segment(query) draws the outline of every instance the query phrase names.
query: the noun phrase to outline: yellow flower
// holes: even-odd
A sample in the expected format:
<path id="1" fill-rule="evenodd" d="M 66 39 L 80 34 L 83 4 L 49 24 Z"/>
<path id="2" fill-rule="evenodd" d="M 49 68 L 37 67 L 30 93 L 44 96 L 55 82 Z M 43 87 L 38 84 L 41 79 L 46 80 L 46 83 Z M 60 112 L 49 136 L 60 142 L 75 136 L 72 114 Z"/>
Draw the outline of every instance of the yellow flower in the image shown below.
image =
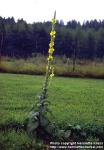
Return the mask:
<path id="1" fill-rule="evenodd" d="M 47 52 L 52 53 L 54 52 L 54 48 L 49 48 L 49 51 Z"/>
<path id="2" fill-rule="evenodd" d="M 55 36 L 56 32 L 57 31 L 53 30 L 50 32 L 50 36 Z"/>
<path id="3" fill-rule="evenodd" d="M 53 60 L 53 56 L 49 55 L 48 57 L 48 61 Z"/>
<path id="4" fill-rule="evenodd" d="M 57 22 L 55 18 L 53 18 L 51 22 L 53 23 L 51 24 L 56 24 L 56 22 Z"/>
<path id="5" fill-rule="evenodd" d="M 49 45 L 50 49 L 51 48 L 54 46 L 54 42 L 52 40 Z"/>
<path id="6" fill-rule="evenodd" d="M 50 75 L 51 79 L 54 75 L 54 67 L 52 65 L 51 69 L 52 73 Z"/>
<path id="7" fill-rule="evenodd" d="M 54 73 L 50 74 L 50 75 L 51 79 L 54 75 Z"/>

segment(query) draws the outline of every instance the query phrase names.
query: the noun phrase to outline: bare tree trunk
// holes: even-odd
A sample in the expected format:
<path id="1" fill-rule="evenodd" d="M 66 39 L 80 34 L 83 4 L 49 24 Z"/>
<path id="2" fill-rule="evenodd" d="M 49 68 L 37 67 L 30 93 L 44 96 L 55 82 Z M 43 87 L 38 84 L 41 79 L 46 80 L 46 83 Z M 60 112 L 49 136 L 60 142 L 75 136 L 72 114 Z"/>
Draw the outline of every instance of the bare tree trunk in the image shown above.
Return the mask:
<path id="1" fill-rule="evenodd" d="M 74 72 L 76 68 L 76 49 L 74 48 L 73 61 L 73 70 L 72 68 L 73 72 Z"/>
<path id="2" fill-rule="evenodd" d="M 0 65 L 1 63 L 2 59 L 2 55 L 1 52 L 2 54 L 3 42 L 4 38 L 3 33 L 1 33 L 1 37 L 0 48 Z"/>
<path id="3" fill-rule="evenodd" d="M 3 21 L 2 21 L 0 26 L 1 28 L 1 36 L 0 40 L 1 38 L 0 43 L 0 63 L 1 65 L 2 57 L 2 53 L 4 41 L 5 35 L 5 27 Z"/>

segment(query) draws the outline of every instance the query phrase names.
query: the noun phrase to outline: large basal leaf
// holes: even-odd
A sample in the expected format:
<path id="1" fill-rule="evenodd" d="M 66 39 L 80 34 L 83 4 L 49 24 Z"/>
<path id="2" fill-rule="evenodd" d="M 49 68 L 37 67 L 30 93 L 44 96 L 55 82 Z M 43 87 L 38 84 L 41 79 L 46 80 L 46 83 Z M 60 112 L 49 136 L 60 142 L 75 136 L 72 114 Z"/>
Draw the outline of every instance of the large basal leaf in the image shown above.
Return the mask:
<path id="1" fill-rule="evenodd" d="M 48 126 L 49 122 L 49 120 L 43 116 L 42 116 L 40 120 L 41 126 L 45 127 Z"/>
<path id="2" fill-rule="evenodd" d="M 30 121 L 27 126 L 28 132 L 30 132 L 30 133 L 36 130 L 39 125 L 38 121 L 34 122 L 32 122 Z"/>

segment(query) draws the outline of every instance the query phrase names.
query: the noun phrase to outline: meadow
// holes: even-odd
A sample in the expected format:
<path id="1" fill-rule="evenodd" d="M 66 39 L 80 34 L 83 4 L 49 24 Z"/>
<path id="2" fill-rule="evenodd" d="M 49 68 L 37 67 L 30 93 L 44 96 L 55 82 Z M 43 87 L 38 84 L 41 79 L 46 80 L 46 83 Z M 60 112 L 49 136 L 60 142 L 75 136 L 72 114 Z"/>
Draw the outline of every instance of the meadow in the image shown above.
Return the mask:
<path id="1" fill-rule="evenodd" d="M 49 90 L 48 100 L 51 102 L 50 107 L 56 120 L 61 124 L 65 124 L 68 122 L 74 124 L 79 124 L 84 127 L 93 127 L 91 128 L 100 127 L 104 125 L 103 115 L 104 117 L 104 103 L 103 99 L 104 95 L 104 80 L 98 79 L 88 79 L 72 78 L 68 78 L 56 77 L 50 81 Z M 0 124 L 5 124 L 12 120 L 16 121 L 23 122 L 32 106 L 33 105 L 35 105 L 37 97 L 39 94 L 44 80 L 43 76 L 24 75 L 8 74 L 0 74 L 0 108 L 1 112 L 0 113 L 2 117 L 1 116 Z"/>
<path id="2" fill-rule="evenodd" d="M 55 56 L 54 59 L 53 64 L 55 67 L 55 74 L 58 76 L 72 76 L 81 77 L 98 78 L 104 78 L 104 62 L 103 58 L 102 60 L 97 59 L 93 60 L 80 59 L 82 60 L 76 59 L 75 66 L 73 64 L 73 59 L 65 56 Z M 41 54 L 32 55 L 34 56 L 25 59 L 21 58 L 16 59 L 18 58 L 3 57 L 0 63 L 0 70 L 1 72 L 12 73 L 32 74 L 37 75 L 42 75 L 44 74 L 46 70 L 46 66 L 47 60 L 46 56 L 45 56 Z"/>
<path id="3" fill-rule="evenodd" d="M 104 132 L 104 80 L 102 79 L 90 79 L 74 78 L 54 77 L 50 82 L 48 94 L 48 100 L 51 102 L 49 107 L 53 114 L 53 118 L 51 115 L 49 116 L 51 121 L 55 121 L 59 126 L 63 128 L 67 125 L 70 124 L 75 125 L 79 125 L 85 130 L 87 130 L 91 132 L 96 132 L 99 134 L 103 134 Z M 35 105 L 37 97 L 39 94 L 44 80 L 44 76 L 29 75 L 11 74 L 7 74 L 1 73 L 0 76 L 0 127 L 15 123 L 19 123 L 22 124 L 27 117 L 29 112 L 31 109 L 33 105 Z M 12 136 L 9 135 L 5 137 L 7 137 L 13 139 L 13 135 L 14 135 L 16 134 L 16 137 L 19 138 L 18 135 L 14 131 Z M 29 136 L 25 136 L 24 142 L 26 141 L 25 140 L 31 143 L 31 139 L 29 140 L 28 141 Z M 2 138 L 4 134 L 2 135 L 3 132 L 0 132 Z M 24 136 L 24 133 L 23 135 L 22 140 Z M 18 134 L 20 135 L 23 133 Z"/>

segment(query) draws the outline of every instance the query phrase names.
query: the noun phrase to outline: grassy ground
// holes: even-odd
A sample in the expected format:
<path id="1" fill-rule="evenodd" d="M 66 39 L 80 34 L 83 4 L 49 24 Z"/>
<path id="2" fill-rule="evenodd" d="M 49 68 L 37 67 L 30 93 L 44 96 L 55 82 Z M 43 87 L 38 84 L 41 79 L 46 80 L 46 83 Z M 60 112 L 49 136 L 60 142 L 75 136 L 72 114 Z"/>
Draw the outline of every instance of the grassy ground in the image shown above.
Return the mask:
<path id="1" fill-rule="evenodd" d="M 52 111 L 55 118 L 52 119 L 63 126 L 67 123 L 76 124 L 80 124 L 83 128 L 87 128 L 93 130 L 103 130 L 104 124 L 104 80 L 98 79 L 89 79 L 71 78 L 67 78 L 57 77 L 52 80 L 49 87 L 49 96 L 48 98 L 51 103 L 50 108 Z M 41 89 L 44 77 L 42 76 L 23 75 L 7 74 L 0 74 L 0 124 L 6 124 L 9 122 L 15 121 L 19 122 L 23 122 L 32 106 L 36 101 L 36 96 L 40 93 L 40 89 Z"/>
<path id="2" fill-rule="evenodd" d="M 75 125 L 79 124 L 84 129 L 86 129 L 100 133 L 104 132 L 104 80 L 98 79 L 86 79 L 74 78 L 70 78 L 54 77 L 50 83 L 49 90 L 49 95 L 48 100 L 51 102 L 50 107 L 53 113 L 54 117 L 53 119 L 50 114 L 50 117 L 49 115 L 51 121 L 56 121 L 60 126 L 64 128 L 68 123 Z M 44 78 L 43 76 L 23 75 L 10 74 L 6 74 L 2 73 L 1 75 L 0 73 L 0 126 L 3 125 L 13 124 L 13 122 L 20 123 L 24 122 L 32 106 L 36 101 L 36 97 L 40 92 Z M 32 139 L 24 131 L 16 132 L 13 130 L 9 130 L 11 131 L 5 132 L 6 131 L 0 132 L 0 149 L 3 150 L 25 150 L 27 149 L 32 150 L 35 148 L 36 150 L 40 149 L 42 150 L 43 149 L 38 147 L 42 147 L 42 143 L 39 143 L 39 145 L 36 145 Z M 87 141 L 98 141 L 98 139 L 89 136 Z"/>
<path id="3" fill-rule="evenodd" d="M 13 130 L 11 131 L 4 133 L 6 132 L 0 132 L 0 150 L 33 150 L 34 147 L 36 147 L 31 138 L 29 138 L 29 136 L 25 133 L 27 132 L 19 132 L 17 133 Z"/>

